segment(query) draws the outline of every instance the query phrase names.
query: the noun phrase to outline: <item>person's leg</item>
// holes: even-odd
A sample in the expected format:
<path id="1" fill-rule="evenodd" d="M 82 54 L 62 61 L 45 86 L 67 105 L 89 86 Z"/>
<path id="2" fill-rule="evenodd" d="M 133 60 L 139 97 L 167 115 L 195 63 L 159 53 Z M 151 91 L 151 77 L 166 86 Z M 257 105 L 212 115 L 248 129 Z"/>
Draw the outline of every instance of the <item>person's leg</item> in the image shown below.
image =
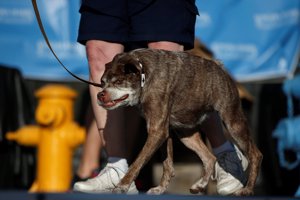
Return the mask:
<path id="1" fill-rule="evenodd" d="M 76 172 L 75 181 L 84 180 L 86 179 L 94 176 L 95 171 L 99 169 L 99 167 L 100 161 L 99 161 L 101 149 L 105 146 L 105 142 L 103 138 L 99 137 L 98 129 L 97 126 L 93 112 L 90 107 L 87 117 L 86 121 L 87 133 L 86 139 L 83 145 L 83 147 L 80 161 L 79 166 Z"/>
<path id="2" fill-rule="evenodd" d="M 233 193 L 244 186 L 246 184 L 247 178 L 245 173 L 248 163 L 246 159 L 243 155 L 226 137 L 223 130 L 222 122 L 217 112 L 212 112 L 204 122 L 201 126 L 201 131 L 205 133 L 211 145 L 213 153 L 217 158 L 217 162 L 215 168 L 215 174 L 217 181 L 217 193 L 224 195 L 228 195 Z"/>
<path id="3" fill-rule="evenodd" d="M 125 157 L 124 150 L 124 142 L 123 138 L 124 136 L 122 128 L 123 120 L 121 119 L 123 115 L 122 111 L 113 112 L 108 116 L 113 122 L 106 125 L 107 112 L 99 106 L 97 105 L 96 98 L 97 94 L 101 89 L 90 85 L 90 92 L 93 110 L 89 114 L 87 129 L 87 137 L 83 147 L 83 150 L 79 167 L 77 171 L 77 175 L 82 179 L 89 178 L 92 172 L 99 167 L 99 158 L 101 149 L 104 145 L 104 137 L 103 133 L 105 128 L 107 133 L 105 137 L 108 138 L 108 142 L 107 149 L 109 155 L 114 156 L 121 157 Z M 123 52 L 123 45 L 115 43 L 110 43 L 102 41 L 95 40 L 91 40 L 86 43 L 86 50 L 90 68 L 90 80 L 94 82 L 100 82 L 100 79 L 104 71 L 104 65 L 108 62 L 118 53 Z"/>
<path id="4" fill-rule="evenodd" d="M 94 86 L 90 86 L 90 92 L 92 105 L 98 129 L 99 132 L 102 138 L 105 131 L 106 132 L 104 136 L 106 143 L 106 148 L 109 156 L 116 157 L 125 157 L 124 150 L 126 146 L 125 146 L 122 134 L 117 134 L 122 132 L 122 115 L 121 110 L 111 111 L 108 113 L 105 109 L 98 105 L 97 100 L 97 94 L 101 89 Z M 104 72 L 105 68 L 105 64 L 111 61 L 115 55 L 123 51 L 124 47 L 120 44 L 101 41 L 96 40 L 92 40 L 87 42 L 86 47 L 87 55 L 90 68 L 90 80 L 94 82 L 99 82 Z M 109 116 L 109 121 L 111 120 L 115 123 L 107 123 L 107 119 Z"/>
<path id="5" fill-rule="evenodd" d="M 123 134 L 123 114 L 122 109 L 107 112 L 107 111 L 98 105 L 96 96 L 101 89 L 94 86 L 90 86 L 90 92 L 92 105 L 99 133 L 101 138 L 104 136 L 106 143 L 106 148 L 108 156 L 108 165 L 100 172 L 98 176 L 83 182 L 79 182 L 75 183 L 74 188 L 75 191 L 88 192 L 110 192 L 124 175 L 128 168 L 128 165 L 126 159 L 126 150 L 125 135 Z M 120 44 L 96 40 L 91 40 L 86 43 L 86 49 L 90 70 L 90 81 L 95 82 L 99 82 L 105 70 L 105 64 L 112 60 L 115 55 L 123 51 L 124 47 Z M 133 184 L 131 192 L 137 193 L 135 186 Z M 98 149 L 93 150 L 97 151 Z"/>
<path id="6" fill-rule="evenodd" d="M 183 45 L 173 42 L 163 41 L 160 41 L 156 42 L 150 42 L 148 43 L 148 47 L 154 49 L 160 49 L 174 51 L 183 51 L 184 47 Z"/>
<path id="7" fill-rule="evenodd" d="M 204 132 L 208 139 L 210 143 L 213 150 L 216 149 L 224 144 L 227 140 L 223 131 L 223 128 L 221 119 L 219 117 L 217 112 L 212 112 L 202 124 L 201 127 L 201 131 Z M 234 149 L 233 146 L 228 146 L 229 150 L 233 150 Z"/>
<path id="8" fill-rule="evenodd" d="M 90 81 L 99 83 L 105 69 L 105 64 L 111 61 L 115 55 L 124 51 L 124 43 L 128 42 L 128 30 L 129 28 L 127 12 L 127 0 L 112 0 L 110 1 L 82 1 L 80 9 L 81 15 L 78 36 L 78 41 L 82 44 L 86 45 L 86 50 L 90 72 Z M 105 138 L 107 153 L 109 157 L 107 166 L 100 172 L 98 176 L 85 182 L 76 183 L 73 188 L 76 190 L 90 192 L 109 192 L 119 180 L 121 175 L 126 171 L 128 166 L 125 157 L 127 154 L 125 139 L 123 119 L 123 111 L 119 109 L 115 111 L 108 112 L 97 104 L 97 93 L 102 89 L 90 85 L 91 102 L 96 121 L 97 127 L 100 137 Z M 116 177 L 119 179 L 115 180 L 110 179 Z"/>

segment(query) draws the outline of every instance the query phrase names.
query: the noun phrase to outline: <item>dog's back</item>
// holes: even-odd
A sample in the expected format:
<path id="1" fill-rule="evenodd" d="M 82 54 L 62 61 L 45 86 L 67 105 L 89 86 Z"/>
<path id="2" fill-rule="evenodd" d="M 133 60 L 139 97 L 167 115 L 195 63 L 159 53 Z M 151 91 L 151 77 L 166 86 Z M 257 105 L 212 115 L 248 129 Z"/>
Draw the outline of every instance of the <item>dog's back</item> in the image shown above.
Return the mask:
<path id="1" fill-rule="evenodd" d="M 203 119 L 205 113 L 215 110 L 217 111 L 233 104 L 239 105 L 239 96 L 234 82 L 219 62 L 195 56 L 185 52 L 175 52 L 160 50 L 143 49 L 134 51 L 132 53 L 139 57 L 141 62 L 144 63 L 148 84 L 146 84 L 152 88 L 144 88 L 143 93 L 144 98 L 149 99 L 149 95 L 153 100 L 157 97 L 161 97 L 162 93 L 166 94 L 168 99 L 168 106 L 170 106 L 170 125 L 177 127 L 191 128 L 200 123 Z M 156 99 L 159 101 L 163 99 Z"/>

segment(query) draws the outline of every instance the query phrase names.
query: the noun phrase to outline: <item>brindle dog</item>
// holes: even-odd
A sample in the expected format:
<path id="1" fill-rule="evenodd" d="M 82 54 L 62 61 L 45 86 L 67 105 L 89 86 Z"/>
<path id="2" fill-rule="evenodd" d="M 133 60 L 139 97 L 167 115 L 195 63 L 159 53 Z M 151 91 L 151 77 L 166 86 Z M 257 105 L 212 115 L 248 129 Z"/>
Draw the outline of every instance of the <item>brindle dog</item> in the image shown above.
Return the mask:
<path id="1" fill-rule="evenodd" d="M 247 185 L 233 195 L 252 195 L 253 191 L 262 158 L 262 155 L 251 138 L 247 121 L 242 110 L 237 88 L 235 83 L 219 62 L 195 56 L 185 52 L 174 52 L 162 50 L 144 49 L 140 49 L 125 53 L 118 54 L 107 66 L 101 81 L 103 91 L 98 94 L 98 101 L 101 106 L 108 110 L 123 106 L 139 105 L 146 120 L 147 124 L 148 137 L 144 146 L 136 159 L 129 168 L 126 174 L 114 190 L 114 192 L 126 192 L 139 173 L 142 168 L 158 148 L 163 148 L 167 154 L 166 158 L 163 162 L 163 175 L 159 186 L 150 189 L 147 193 L 162 194 L 166 189 L 173 175 L 174 177 L 172 140 L 169 133 L 170 128 L 194 131 L 184 131 L 177 134 L 183 143 L 197 154 L 203 162 L 205 172 L 198 182 L 191 186 L 191 192 L 203 192 L 213 172 L 216 159 L 200 138 L 199 134 L 195 132 L 210 113 L 217 111 L 222 119 L 231 139 L 242 151 L 249 161 L 248 171 L 249 173 Z"/>

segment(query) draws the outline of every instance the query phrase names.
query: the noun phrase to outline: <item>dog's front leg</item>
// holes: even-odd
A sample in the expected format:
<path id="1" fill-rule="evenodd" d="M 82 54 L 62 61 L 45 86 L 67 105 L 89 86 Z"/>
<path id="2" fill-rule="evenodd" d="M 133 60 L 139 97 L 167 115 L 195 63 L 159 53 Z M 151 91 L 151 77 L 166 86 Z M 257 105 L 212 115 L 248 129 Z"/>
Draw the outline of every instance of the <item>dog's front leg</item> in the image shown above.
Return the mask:
<path id="1" fill-rule="evenodd" d="M 154 153 L 168 137 L 168 128 L 164 128 L 163 126 L 150 126 L 148 129 L 148 137 L 144 146 L 136 159 L 133 163 L 129 168 L 128 171 L 117 186 L 113 191 L 115 193 L 125 193 L 128 191 L 129 187 L 136 178 L 138 175 L 143 166 L 147 163 Z"/>
<path id="2" fill-rule="evenodd" d="M 161 146 L 163 157 L 164 155 L 163 168 L 163 174 L 159 185 L 155 187 L 154 187 L 147 191 L 147 194 L 161 194 L 165 192 L 170 182 L 171 178 L 175 176 L 175 174 L 173 164 L 173 144 L 172 139 L 170 136 L 168 139 L 162 147 Z"/>

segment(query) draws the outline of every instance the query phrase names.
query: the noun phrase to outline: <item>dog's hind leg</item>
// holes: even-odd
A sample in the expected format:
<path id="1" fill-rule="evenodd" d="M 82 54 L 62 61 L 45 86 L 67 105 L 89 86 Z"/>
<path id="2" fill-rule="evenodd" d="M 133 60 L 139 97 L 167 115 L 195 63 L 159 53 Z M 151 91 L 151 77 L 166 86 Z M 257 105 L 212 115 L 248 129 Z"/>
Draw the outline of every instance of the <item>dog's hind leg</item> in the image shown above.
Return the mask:
<path id="1" fill-rule="evenodd" d="M 253 194 L 254 187 L 259 170 L 262 158 L 262 154 L 261 153 L 256 146 L 250 135 L 250 131 L 247 122 L 246 118 L 244 115 L 240 106 L 236 107 L 232 106 L 219 112 L 221 117 L 225 124 L 227 129 L 230 136 L 234 141 L 247 158 L 249 162 L 249 172 L 248 179 L 247 183 L 245 187 L 237 191 L 234 195 L 242 196 L 249 195 Z"/>
<path id="2" fill-rule="evenodd" d="M 161 150 L 164 157 L 163 166 L 163 174 L 159 185 L 148 190 L 147 193 L 150 194 L 161 194 L 165 192 L 170 182 L 171 178 L 175 176 L 175 174 L 173 166 L 173 142 L 171 137 L 169 137 L 166 142 L 162 145 Z"/>
<path id="3" fill-rule="evenodd" d="M 190 187 L 190 192 L 195 194 L 198 193 L 204 193 L 211 176 L 214 170 L 214 167 L 216 160 L 215 156 L 212 154 L 202 140 L 199 133 L 195 132 L 191 134 L 183 133 L 177 134 L 183 144 L 187 147 L 193 151 L 199 156 L 203 163 L 204 169 L 204 173 L 200 179 Z"/>

